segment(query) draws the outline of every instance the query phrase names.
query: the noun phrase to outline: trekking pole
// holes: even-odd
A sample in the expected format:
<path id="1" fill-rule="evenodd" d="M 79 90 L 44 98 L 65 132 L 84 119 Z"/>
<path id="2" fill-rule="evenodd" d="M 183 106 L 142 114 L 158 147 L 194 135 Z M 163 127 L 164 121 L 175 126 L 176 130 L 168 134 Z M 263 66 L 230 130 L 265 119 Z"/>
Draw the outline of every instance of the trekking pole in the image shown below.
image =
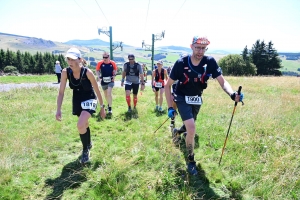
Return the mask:
<path id="1" fill-rule="evenodd" d="M 168 122 L 166 121 L 170 118 L 168 117 L 156 130 L 154 133 L 166 122 Z"/>
<path id="2" fill-rule="evenodd" d="M 223 147 L 221 156 L 219 162 L 219 167 L 222 159 L 222 158 L 226 145 L 229 133 L 229 132 L 233 118 L 236 108 L 236 107 L 238 103 L 239 102 L 235 102 L 235 103 L 232 115 L 229 126 L 226 136 Z M 242 86 L 239 86 L 238 91 L 238 95 L 242 94 L 241 93 Z"/>

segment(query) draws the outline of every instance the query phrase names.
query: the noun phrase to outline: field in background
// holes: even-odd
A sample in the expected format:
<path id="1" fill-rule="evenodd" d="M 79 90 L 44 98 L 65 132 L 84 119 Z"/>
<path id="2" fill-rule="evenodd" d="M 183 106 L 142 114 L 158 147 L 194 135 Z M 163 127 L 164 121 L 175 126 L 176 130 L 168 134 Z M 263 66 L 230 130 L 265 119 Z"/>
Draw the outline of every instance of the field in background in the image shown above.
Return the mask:
<path id="1" fill-rule="evenodd" d="M 203 96 L 203 104 L 196 123 L 197 135 L 195 153 L 199 175 L 193 178 L 186 173 L 185 162 L 184 142 L 178 147 L 172 143 L 168 120 L 155 134 L 154 131 L 168 118 L 165 110 L 163 114 L 155 112 L 154 95 L 150 87 L 138 95 L 138 112 L 133 115 L 126 113 L 127 108 L 124 96 L 124 88 L 113 88 L 113 116 L 102 121 L 96 115 L 89 121 L 94 145 L 91 153 L 92 163 L 84 167 L 78 164 L 81 146 L 78 132 L 76 128 L 77 118 L 71 115 L 71 106 L 72 91 L 67 88 L 62 109 L 62 122 L 55 121 L 57 88 L 39 88 L 13 90 L 8 92 L 0 92 L 0 172 L 0 199 L 51 199 L 55 198 L 72 199 L 219 199 L 249 199 L 295 200 L 300 198 L 300 142 L 299 138 L 300 128 L 300 79 L 295 77 L 226 77 L 235 90 L 242 84 L 245 97 L 245 105 L 238 104 L 233 120 L 221 166 L 218 163 L 231 116 L 234 104 L 214 80 L 209 80 L 209 85 Z M 181 118 L 176 118 L 177 127 L 181 125 Z"/>

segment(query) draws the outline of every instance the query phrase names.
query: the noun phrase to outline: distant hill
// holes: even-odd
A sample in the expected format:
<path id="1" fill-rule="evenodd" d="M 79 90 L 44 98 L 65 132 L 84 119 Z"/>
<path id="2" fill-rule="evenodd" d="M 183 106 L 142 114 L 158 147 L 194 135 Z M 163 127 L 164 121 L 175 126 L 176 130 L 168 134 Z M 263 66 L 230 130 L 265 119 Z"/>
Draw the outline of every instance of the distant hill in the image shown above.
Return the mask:
<path id="1" fill-rule="evenodd" d="M 64 43 L 65 44 L 71 45 L 84 46 L 88 46 L 86 47 L 93 46 L 109 46 L 110 44 L 111 43 L 98 39 L 92 39 L 90 40 L 70 40 Z M 123 43 L 123 46 L 126 47 L 130 47 L 132 46 L 126 45 Z M 118 43 L 117 41 L 116 43 Z M 113 43 L 114 45 L 114 42 Z"/>
<path id="2" fill-rule="evenodd" d="M 26 51 L 32 53 L 36 53 L 37 51 L 42 52 L 64 52 L 71 46 L 59 42 L 55 42 L 50 40 L 47 40 L 40 38 L 25 36 L 17 35 L 13 34 L 3 33 L 0 32 L 0 48 L 5 49 L 9 49 L 15 51 L 19 50 L 22 52 Z M 83 48 L 81 49 L 86 52 L 86 51 L 88 51 Z"/>
<path id="3" fill-rule="evenodd" d="M 189 48 L 179 46 L 175 46 L 171 45 L 172 46 L 166 46 L 158 47 L 159 49 L 168 50 L 178 51 L 182 51 L 186 52 L 191 53 L 191 49 Z"/>

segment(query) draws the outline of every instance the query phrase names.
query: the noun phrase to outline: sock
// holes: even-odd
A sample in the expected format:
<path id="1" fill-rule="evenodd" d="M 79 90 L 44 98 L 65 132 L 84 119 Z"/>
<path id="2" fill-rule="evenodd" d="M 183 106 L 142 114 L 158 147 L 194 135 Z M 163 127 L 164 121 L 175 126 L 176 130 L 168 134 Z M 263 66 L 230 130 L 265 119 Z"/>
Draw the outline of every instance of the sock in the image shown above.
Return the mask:
<path id="1" fill-rule="evenodd" d="M 134 107 L 136 107 L 137 101 L 137 97 L 134 97 Z"/>
<path id="2" fill-rule="evenodd" d="M 191 155 L 190 153 L 188 156 L 188 161 L 191 162 L 195 162 L 194 159 L 194 154 Z"/>
<path id="3" fill-rule="evenodd" d="M 110 107 L 108 107 L 108 110 L 111 111 L 113 109 Z"/>
<path id="4" fill-rule="evenodd" d="M 87 132 L 86 132 L 88 139 L 88 143 L 86 144 L 90 145 L 91 143 L 91 138 L 90 129 L 91 128 L 87 127 Z"/>
<path id="5" fill-rule="evenodd" d="M 131 100 L 130 96 L 126 96 L 126 101 L 129 107 L 130 105 L 131 107 Z"/>
<path id="6" fill-rule="evenodd" d="M 88 142 L 89 138 L 87 133 L 83 134 L 80 134 L 81 142 L 82 142 L 83 150 L 87 150 L 88 148 L 89 143 Z"/>
<path id="7" fill-rule="evenodd" d="M 174 124 L 175 122 L 175 117 L 172 117 L 171 120 L 171 124 Z"/>

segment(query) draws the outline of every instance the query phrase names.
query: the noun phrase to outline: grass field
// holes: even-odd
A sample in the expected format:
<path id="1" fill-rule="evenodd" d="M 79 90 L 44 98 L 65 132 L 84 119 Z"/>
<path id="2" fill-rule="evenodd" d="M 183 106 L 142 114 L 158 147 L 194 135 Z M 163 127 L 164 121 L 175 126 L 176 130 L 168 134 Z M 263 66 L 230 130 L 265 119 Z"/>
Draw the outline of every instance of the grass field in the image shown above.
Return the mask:
<path id="1" fill-rule="evenodd" d="M 297 69 L 300 69 L 300 60 L 290 60 L 282 59 L 282 66 L 283 66 L 281 70 L 282 71 L 288 71 L 295 72 L 299 74 L 300 74 L 300 71 Z"/>
<path id="2" fill-rule="evenodd" d="M 235 89 L 242 84 L 245 97 L 245 105 L 238 104 L 233 120 L 221 166 L 218 163 L 234 105 L 215 80 L 209 80 L 209 85 L 203 96 L 204 102 L 196 123 L 197 136 L 195 154 L 199 175 L 192 177 L 187 174 L 185 164 L 184 142 L 179 146 L 173 145 L 168 120 L 156 133 L 155 131 L 167 118 L 166 112 L 161 114 L 154 111 L 154 95 L 149 86 L 139 97 L 137 113 L 131 115 L 127 113 L 123 88 L 113 88 L 113 117 L 101 120 L 96 115 L 90 119 L 91 134 L 94 146 L 91 153 L 91 164 L 82 167 L 78 162 L 82 145 L 76 127 L 77 117 L 71 115 L 71 105 L 72 91 L 67 88 L 62 109 L 62 123 L 55 120 L 57 88 L 40 88 L 14 90 L 0 93 L 0 199 L 173 199 L 268 199 L 276 200 L 300 198 L 300 141 L 299 137 L 300 129 L 300 79 L 295 77 L 226 77 Z M 176 118 L 177 127 L 181 125 L 181 120 Z"/>

